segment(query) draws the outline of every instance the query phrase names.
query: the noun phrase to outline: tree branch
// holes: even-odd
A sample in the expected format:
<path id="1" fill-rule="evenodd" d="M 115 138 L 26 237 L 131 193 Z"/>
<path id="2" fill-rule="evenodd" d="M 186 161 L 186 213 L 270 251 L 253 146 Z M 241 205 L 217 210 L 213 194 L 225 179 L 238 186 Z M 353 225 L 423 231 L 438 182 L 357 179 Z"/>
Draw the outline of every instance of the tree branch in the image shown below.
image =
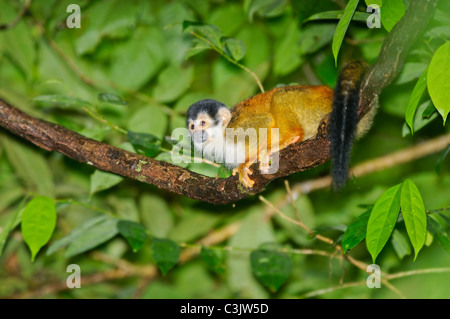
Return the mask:
<path id="1" fill-rule="evenodd" d="M 160 161 L 133 153 L 90 139 L 56 124 L 31 117 L 0 98 L 0 126 L 48 151 L 57 151 L 75 160 L 92 165 L 98 169 L 155 185 L 161 188 L 192 198 L 215 204 L 229 204 L 248 196 L 261 192 L 270 181 L 318 166 L 327 161 L 330 156 L 327 123 L 328 116 L 324 117 L 317 134 L 314 138 L 291 145 L 280 152 L 278 173 L 263 176 L 255 166 L 252 178 L 255 182 L 254 187 L 250 190 L 243 188 L 235 175 L 224 179 L 206 177 L 169 163 Z M 404 17 L 388 35 L 382 47 L 378 61 L 367 72 L 362 82 L 360 93 L 359 114 L 360 118 L 367 113 L 383 88 L 389 85 L 402 68 L 408 49 L 422 32 L 433 13 L 437 0 L 412 1 Z"/>

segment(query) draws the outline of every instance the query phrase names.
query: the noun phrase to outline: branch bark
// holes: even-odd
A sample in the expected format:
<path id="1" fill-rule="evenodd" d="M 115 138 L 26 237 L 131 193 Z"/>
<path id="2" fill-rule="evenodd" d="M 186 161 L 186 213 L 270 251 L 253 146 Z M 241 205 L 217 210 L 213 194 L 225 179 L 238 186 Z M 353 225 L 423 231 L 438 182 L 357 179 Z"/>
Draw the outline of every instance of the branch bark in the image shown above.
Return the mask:
<path id="1" fill-rule="evenodd" d="M 92 165 L 98 169 L 110 172 L 139 181 L 153 184 L 161 188 L 192 198 L 215 204 L 229 204 L 248 196 L 261 192 L 272 180 L 315 167 L 327 161 L 330 156 L 327 123 L 327 115 L 322 121 L 317 135 L 311 139 L 291 145 L 280 152 L 278 172 L 271 175 L 262 175 L 255 166 L 252 179 L 256 182 L 251 190 L 245 189 L 240 185 L 237 176 L 226 178 L 210 178 L 169 163 L 160 161 L 133 153 L 90 139 L 56 124 L 32 117 L 6 102 L 0 98 L 0 126 L 48 151 L 57 151 L 75 160 Z M 433 13 L 437 0 L 412 1 L 404 17 L 388 35 L 383 45 L 378 61 L 367 72 L 361 84 L 359 110 L 360 119 L 368 112 L 382 89 L 389 85 L 402 68 L 407 51 L 422 32 Z"/>

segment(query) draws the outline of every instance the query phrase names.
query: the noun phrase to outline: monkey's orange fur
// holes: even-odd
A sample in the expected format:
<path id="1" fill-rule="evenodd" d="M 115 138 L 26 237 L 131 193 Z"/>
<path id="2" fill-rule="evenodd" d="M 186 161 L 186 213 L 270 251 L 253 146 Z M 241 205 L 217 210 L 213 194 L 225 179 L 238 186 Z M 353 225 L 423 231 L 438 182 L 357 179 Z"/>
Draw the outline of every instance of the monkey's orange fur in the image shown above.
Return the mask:
<path id="1" fill-rule="evenodd" d="M 295 85 L 277 88 L 257 95 L 238 103 L 232 110 L 232 116 L 227 128 L 241 128 L 245 130 L 251 128 L 256 130 L 259 144 L 246 141 L 245 147 L 246 151 L 246 161 L 236 168 L 233 173 L 239 172 L 239 179 L 246 187 L 252 187 L 254 183 L 247 175 L 252 174 L 250 167 L 255 161 L 259 161 L 261 171 L 267 171 L 270 155 L 286 147 L 290 144 L 313 137 L 316 133 L 321 120 L 325 115 L 331 112 L 333 97 L 333 90 L 326 86 Z M 279 128 L 278 149 L 270 144 L 271 138 L 270 128 Z M 259 128 L 267 128 L 267 141 L 259 141 Z"/>

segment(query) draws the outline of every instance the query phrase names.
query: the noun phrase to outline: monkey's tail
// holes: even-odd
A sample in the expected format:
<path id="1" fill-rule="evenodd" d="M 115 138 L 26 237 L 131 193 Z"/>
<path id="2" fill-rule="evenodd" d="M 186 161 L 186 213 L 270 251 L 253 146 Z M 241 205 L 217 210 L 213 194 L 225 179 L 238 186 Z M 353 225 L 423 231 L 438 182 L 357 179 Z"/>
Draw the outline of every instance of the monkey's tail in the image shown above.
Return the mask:
<path id="1" fill-rule="evenodd" d="M 335 190 L 341 189 L 345 184 L 347 180 L 351 152 L 358 121 L 358 115 L 357 115 L 359 99 L 359 89 L 362 76 L 367 66 L 365 62 L 361 61 L 351 61 L 343 67 L 340 73 L 336 87 L 334 91 L 334 97 L 329 122 L 329 132 L 331 144 L 330 151 L 331 151 L 332 167 L 331 173 L 333 180 L 333 185 Z"/>

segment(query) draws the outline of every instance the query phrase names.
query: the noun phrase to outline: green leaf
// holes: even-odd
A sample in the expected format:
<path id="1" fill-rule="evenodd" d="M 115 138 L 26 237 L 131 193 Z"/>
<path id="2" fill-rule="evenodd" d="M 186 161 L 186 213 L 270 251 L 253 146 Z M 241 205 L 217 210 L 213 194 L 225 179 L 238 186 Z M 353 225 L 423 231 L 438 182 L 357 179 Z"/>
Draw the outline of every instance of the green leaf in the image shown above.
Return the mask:
<path id="1" fill-rule="evenodd" d="M 84 136 L 95 140 L 101 142 L 111 130 L 112 129 L 108 126 L 100 125 L 96 125 L 92 127 L 84 127 L 79 133 Z"/>
<path id="2" fill-rule="evenodd" d="M 140 214 L 142 222 L 152 235 L 158 237 L 166 237 L 171 229 L 173 228 L 174 221 L 174 217 L 168 204 L 163 198 L 155 194 L 146 193 L 142 195 L 139 202 L 139 206 Z"/>
<path id="3" fill-rule="evenodd" d="M 423 36 L 425 38 L 435 39 L 450 40 L 450 26 L 446 25 L 447 26 L 440 26 L 434 27 L 431 29 L 425 32 Z M 449 23 L 448 21 L 447 24 Z"/>
<path id="4" fill-rule="evenodd" d="M 164 44 L 164 37 L 161 30 L 154 28 L 147 28 L 141 27 L 134 30 L 131 36 L 126 42 L 122 43 L 110 53 L 111 58 L 109 75 L 111 80 L 123 89 L 129 89 L 136 90 L 140 88 L 156 75 L 166 60 L 166 54 Z"/>
<path id="5" fill-rule="evenodd" d="M 383 2 L 382 0 L 365 0 L 366 5 L 368 6 L 372 4 L 375 4 L 381 7 Z M 386 0 L 388 1 L 390 0 Z"/>
<path id="6" fill-rule="evenodd" d="M 301 54 L 299 46 L 301 37 L 300 32 L 297 21 L 293 21 L 286 29 L 285 35 L 283 37 L 280 43 L 275 48 L 274 62 L 273 69 L 274 74 L 279 75 L 285 75 L 293 71 L 300 66 L 303 60 Z"/>
<path id="7" fill-rule="evenodd" d="M 195 22 L 187 21 L 183 21 L 183 30 L 194 33 L 200 36 L 206 40 L 208 44 L 222 52 L 223 50 L 223 45 L 221 39 L 223 36 L 222 32 L 217 26 L 209 24 L 204 24 Z"/>
<path id="8" fill-rule="evenodd" d="M 146 156 L 153 157 L 158 153 L 161 147 L 161 140 L 155 136 L 151 134 L 142 133 L 134 132 L 129 130 L 127 133 L 128 140 L 135 148 L 137 152 L 145 153 Z"/>
<path id="9" fill-rule="evenodd" d="M 439 116 L 437 112 L 430 115 L 432 116 L 428 117 L 422 117 L 423 113 L 431 107 L 435 108 L 434 107 L 431 101 L 431 100 L 428 99 L 419 105 L 415 113 L 414 118 L 413 125 L 415 133 L 416 132 L 422 129 L 433 121 Z M 404 137 L 410 134 L 411 134 L 411 130 L 407 123 L 405 122 L 402 128 L 402 136 Z"/>
<path id="10" fill-rule="evenodd" d="M 323 22 L 318 24 L 311 24 L 307 25 L 300 30 L 300 34 L 298 39 L 299 43 L 299 49 L 300 54 L 308 54 L 316 52 L 331 42 L 334 36 L 336 27 L 334 23 L 327 23 Z M 333 66 L 334 72 L 336 68 Z M 286 42 L 286 39 L 282 40 Z M 333 59 L 333 57 L 330 58 Z"/>
<path id="11" fill-rule="evenodd" d="M 40 195 L 52 197 L 54 192 L 53 175 L 46 160 L 40 151 L 30 146 L 24 144 L 8 136 L 3 134 L 1 140 L 3 144 L 7 158 L 12 167 L 13 167 L 16 174 L 22 181 L 29 191 L 37 192 Z"/>
<path id="12" fill-rule="evenodd" d="M 240 61 L 244 57 L 246 52 L 246 48 L 243 42 L 240 40 L 233 38 L 225 38 L 223 42 L 224 44 L 224 53 L 232 59 L 236 61 Z"/>
<path id="13" fill-rule="evenodd" d="M 177 263 L 180 255 L 180 248 L 176 243 L 171 240 L 167 239 L 161 239 L 154 237 L 152 241 L 152 246 L 153 258 L 161 271 L 163 275 L 166 275 L 169 270 Z"/>
<path id="14" fill-rule="evenodd" d="M 402 233 L 395 229 L 394 230 L 392 234 L 391 240 L 393 247 L 397 254 L 400 259 L 402 259 L 407 255 L 411 254 L 411 248 L 406 238 Z"/>
<path id="15" fill-rule="evenodd" d="M 344 13 L 342 17 L 339 21 L 334 35 L 332 45 L 332 49 L 333 55 L 335 59 L 335 65 L 337 65 L 337 59 L 340 48 L 351 20 L 359 2 L 359 0 L 350 0 L 344 9 Z"/>
<path id="16" fill-rule="evenodd" d="M 368 221 L 372 210 L 371 208 L 356 218 L 347 228 L 342 238 L 342 246 L 345 254 L 349 249 L 352 249 L 366 237 L 366 233 Z"/>
<path id="17" fill-rule="evenodd" d="M 248 13 L 248 17 L 251 22 L 255 13 L 262 17 L 274 17 L 282 14 L 284 11 L 287 4 L 287 0 L 252 0 L 249 5 L 245 8 Z"/>
<path id="18" fill-rule="evenodd" d="M 8 56 L 13 63 L 9 62 L 4 62 L 13 64 L 20 70 L 21 75 L 25 77 L 27 81 L 32 81 L 34 75 L 32 71 L 36 64 L 36 51 L 37 51 L 35 35 L 32 28 L 30 28 L 24 19 L 20 19 L 14 27 L 7 30 L 3 30 L 0 34 L 0 51 L 4 56 Z M 17 18 L 18 14 L 17 8 L 23 5 L 13 2 L 1 1 L 1 15 L 2 23 L 8 23 L 15 20 Z"/>
<path id="19" fill-rule="evenodd" d="M 380 12 L 381 21 L 386 30 L 390 32 L 397 22 L 401 20 L 401 19 L 405 13 L 405 8 L 404 4 L 402 0 L 386 0 L 381 7 Z"/>
<path id="20" fill-rule="evenodd" d="M 43 246 L 50 240 L 56 225 L 56 219 L 57 217 L 55 205 L 52 199 L 44 196 L 40 196 L 31 200 L 26 206 L 22 216 L 21 228 L 23 237 L 31 252 L 31 260 L 34 261 L 36 255 Z"/>
<path id="21" fill-rule="evenodd" d="M 108 189 L 120 183 L 123 179 L 124 178 L 115 174 L 98 170 L 94 170 L 96 171 L 91 175 L 90 182 L 90 195 L 92 195 L 97 192 Z"/>
<path id="22" fill-rule="evenodd" d="M 94 248 L 103 243 L 109 240 L 117 235 L 119 231 L 117 226 L 119 219 L 108 217 L 94 224 L 90 227 L 86 228 L 81 232 L 72 240 L 67 249 L 65 255 L 66 259 Z"/>
<path id="23" fill-rule="evenodd" d="M 388 240 L 396 223 L 400 208 L 401 188 L 403 184 L 399 184 L 386 190 L 375 203 L 370 216 L 367 227 L 366 242 L 367 248 L 373 259 L 374 264 L 376 259 L 376 258 L 383 248 Z"/>
<path id="24" fill-rule="evenodd" d="M 221 178 L 226 178 L 231 176 L 232 174 L 232 172 L 225 167 L 223 166 L 221 166 L 218 171 L 218 177 Z"/>
<path id="25" fill-rule="evenodd" d="M 145 133 L 150 134 L 155 136 L 160 140 L 163 138 L 167 128 L 168 121 L 167 116 L 161 109 L 161 108 L 155 105 L 150 105 L 138 109 L 137 111 L 132 114 L 129 120 L 127 127 L 130 131 L 134 132 Z"/>
<path id="26" fill-rule="evenodd" d="M 173 240 L 179 242 L 188 242 L 208 233 L 221 219 L 220 215 L 209 212 L 204 212 L 198 209 L 190 212 L 192 214 L 184 214 L 183 218 L 169 232 L 168 237 Z"/>
<path id="27" fill-rule="evenodd" d="M 244 25 L 246 21 L 246 13 L 242 9 L 242 5 L 238 2 L 232 3 L 228 3 L 223 5 L 218 6 L 208 15 L 207 19 L 208 23 L 218 26 L 224 34 L 235 34 L 238 29 Z"/>
<path id="28" fill-rule="evenodd" d="M 68 235 L 53 242 L 47 250 L 45 255 L 51 255 L 56 251 L 68 245 L 72 242 L 79 236 L 83 233 L 87 231 L 94 226 L 110 218 L 109 216 L 105 215 L 102 215 L 95 217 L 88 220 L 79 226 L 73 229 Z"/>
<path id="29" fill-rule="evenodd" d="M 252 270 L 257 279 L 272 292 L 276 292 L 289 277 L 293 267 L 293 263 L 289 255 L 279 252 L 271 250 L 263 250 L 259 249 L 252 252 L 250 256 Z"/>
<path id="30" fill-rule="evenodd" d="M 249 211 L 243 220 L 239 229 L 230 239 L 228 244 L 232 247 L 236 247 L 245 248 L 245 250 L 234 250 L 231 257 L 226 259 L 228 274 L 228 283 L 233 291 L 242 291 L 242 297 L 249 298 L 268 298 L 269 295 L 267 291 L 258 281 L 255 277 L 252 271 L 250 256 L 250 252 L 256 249 L 262 244 L 269 242 L 275 242 L 274 232 L 272 228 L 272 222 L 268 220 L 261 215 L 261 210 L 265 208 L 261 204 L 249 207 Z"/>
<path id="31" fill-rule="evenodd" d="M 136 222 L 125 220 L 120 220 L 117 225 L 120 234 L 126 239 L 135 253 L 141 249 L 148 237 L 146 231 L 145 227 L 141 224 Z"/>
<path id="32" fill-rule="evenodd" d="M 191 57 L 210 49 L 212 48 L 209 45 L 202 41 L 198 39 L 195 39 L 194 41 L 195 45 L 189 49 L 186 53 L 185 58 L 188 59 Z"/>
<path id="33" fill-rule="evenodd" d="M 427 85 L 427 77 L 428 69 L 427 67 L 418 80 L 411 94 L 408 104 L 406 108 L 405 119 L 411 130 L 412 135 L 414 132 L 414 116 L 419 105 L 422 96 L 426 89 Z"/>
<path id="34" fill-rule="evenodd" d="M 430 63 L 428 73 L 427 83 L 430 96 L 436 108 L 443 118 L 444 125 L 445 125 L 447 116 L 450 111 L 450 42 L 446 42 L 436 51 Z"/>
<path id="35" fill-rule="evenodd" d="M 182 95 L 191 85 L 193 79 L 194 71 L 194 67 L 190 66 L 184 68 L 176 65 L 171 65 L 165 69 L 159 74 L 158 78 L 158 82 L 153 91 L 153 95 L 157 100 L 165 103 L 174 101 Z"/>
<path id="36" fill-rule="evenodd" d="M 403 183 L 401 191 L 401 205 L 402 215 L 406 226 L 407 232 L 415 251 L 414 261 L 416 259 L 419 252 L 425 243 L 427 224 L 425 208 L 421 195 L 416 185 L 411 180 L 407 179 Z"/>
<path id="37" fill-rule="evenodd" d="M 432 103 L 428 103 L 428 105 L 424 111 L 422 113 L 422 118 L 425 119 L 430 118 L 436 110 L 436 109 Z"/>
<path id="38" fill-rule="evenodd" d="M 104 102 L 121 105 L 127 105 L 127 102 L 125 101 L 117 95 L 112 93 L 100 93 L 98 96 L 98 100 Z"/>
<path id="39" fill-rule="evenodd" d="M 450 254 L 450 241 L 448 233 L 445 230 L 434 218 L 429 215 L 427 215 L 427 228 L 433 235 L 437 236 L 438 239 L 440 243 L 449 254 Z"/>
<path id="40" fill-rule="evenodd" d="M 84 100 L 77 98 L 69 96 L 55 94 L 53 95 L 43 95 L 35 97 L 33 101 L 40 106 L 45 107 L 55 107 L 65 109 L 69 109 L 80 110 L 84 107 L 90 105 L 90 103 Z"/>
<path id="41" fill-rule="evenodd" d="M 220 274 L 224 273 L 225 269 L 221 257 L 212 249 L 210 249 L 204 246 L 202 246 L 200 255 L 205 263 L 207 264 L 210 269 L 219 274 Z"/>
<path id="42" fill-rule="evenodd" d="M 305 23 L 309 21 L 319 20 L 340 19 L 341 19 L 344 14 L 344 10 L 335 10 L 333 11 L 326 11 L 317 13 L 312 15 L 303 21 L 303 23 Z M 365 12 L 355 11 L 353 16 L 352 19 L 354 21 L 366 22 L 368 17 L 370 16 L 370 13 Z"/>
<path id="43" fill-rule="evenodd" d="M 8 224 L 4 226 L 1 230 L 0 235 L 0 257 L 1 257 L 5 243 L 10 232 L 21 222 L 24 209 L 24 205 L 26 200 L 27 200 L 27 197 L 24 197 L 16 210 L 11 218 L 8 222 Z"/>
<path id="44" fill-rule="evenodd" d="M 428 67 L 429 63 L 417 62 L 408 62 L 403 65 L 401 72 L 395 80 L 393 84 L 396 85 L 404 84 L 409 82 L 420 78 Z"/>
<path id="45" fill-rule="evenodd" d="M 97 46 L 101 41 L 102 37 L 109 37 L 114 38 L 126 36 L 126 35 L 134 30 L 137 22 L 139 12 L 142 8 L 131 1 L 124 2 L 119 0 L 113 0 L 103 3 L 104 2 L 93 3 L 86 11 L 82 11 L 83 22 L 88 22 L 89 27 L 81 29 L 85 31 L 82 35 L 75 38 L 76 48 L 78 54 L 81 55 L 93 52 Z"/>

